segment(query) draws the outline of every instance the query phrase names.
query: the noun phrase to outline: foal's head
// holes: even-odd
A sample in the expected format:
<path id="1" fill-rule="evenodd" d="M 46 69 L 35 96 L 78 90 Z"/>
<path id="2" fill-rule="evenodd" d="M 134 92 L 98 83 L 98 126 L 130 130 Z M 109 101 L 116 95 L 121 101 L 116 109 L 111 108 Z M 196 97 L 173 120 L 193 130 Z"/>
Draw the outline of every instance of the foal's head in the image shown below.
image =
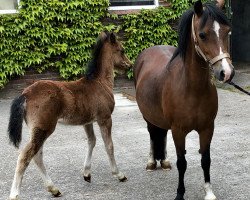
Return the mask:
<path id="1" fill-rule="evenodd" d="M 116 36 L 113 32 L 109 33 L 102 32 L 99 37 L 100 37 L 100 39 L 103 43 L 105 47 L 105 51 L 109 51 L 111 56 L 111 58 L 115 68 L 118 69 L 126 69 L 131 66 L 131 62 L 130 61 L 125 54 L 124 48 L 123 47 L 120 41 L 119 42 Z"/>
<path id="2" fill-rule="evenodd" d="M 219 3 L 217 5 L 207 4 L 202 5 L 201 1 L 197 1 L 194 5 L 194 10 L 192 18 L 191 27 L 192 36 L 197 53 L 213 68 L 215 77 L 219 80 L 225 82 L 229 81 L 233 78 L 234 74 L 234 68 L 231 61 L 230 56 L 228 53 L 228 37 L 231 31 L 229 22 L 224 14 L 221 10 L 219 6 L 223 6 Z"/>
<path id="3" fill-rule="evenodd" d="M 111 69 L 111 67 L 122 70 L 128 69 L 132 64 L 125 54 L 124 49 L 121 43 L 113 32 L 110 33 L 106 32 L 102 32 L 99 36 L 96 44 L 92 54 L 92 61 L 89 63 L 88 68 L 86 75 L 87 79 L 92 79 L 96 77 L 97 77 L 101 70 L 101 67 L 104 67 L 104 65 L 109 65 L 105 67 L 107 67 Z"/>

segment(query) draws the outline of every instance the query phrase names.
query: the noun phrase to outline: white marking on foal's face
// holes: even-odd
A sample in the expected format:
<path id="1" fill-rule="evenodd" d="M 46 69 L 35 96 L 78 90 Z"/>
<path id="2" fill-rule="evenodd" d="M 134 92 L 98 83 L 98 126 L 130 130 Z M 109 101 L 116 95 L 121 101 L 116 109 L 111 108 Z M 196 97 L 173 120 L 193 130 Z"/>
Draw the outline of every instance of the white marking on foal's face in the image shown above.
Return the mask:
<path id="1" fill-rule="evenodd" d="M 221 63 L 222 67 L 222 68 L 224 71 L 225 76 L 224 80 L 228 80 L 229 79 L 232 72 L 232 70 L 229 63 L 228 62 L 226 58 L 223 58 Z M 218 42 L 220 38 L 220 24 L 216 21 L 214 21 L 213 26 L 213 28 L 218 38 Z M 221 46 L 220 47 L 220 51 L 219 55 L 223 54 Z"/>

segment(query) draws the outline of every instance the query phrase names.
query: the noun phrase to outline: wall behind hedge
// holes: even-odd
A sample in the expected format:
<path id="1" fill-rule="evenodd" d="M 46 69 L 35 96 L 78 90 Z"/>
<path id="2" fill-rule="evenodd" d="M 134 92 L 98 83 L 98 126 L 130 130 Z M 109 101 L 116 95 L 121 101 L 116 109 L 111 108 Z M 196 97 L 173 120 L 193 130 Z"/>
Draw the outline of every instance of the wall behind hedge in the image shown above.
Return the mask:
<path id="1" fill-rule="evenodd" d="M 31 0 L 21 0 L 19 13 L 10 15 L 0 15 L 0 88 L 4 86 L 11 77 L 18 75 L 23 75 L 25 71 L 31 68 L 36 70 L 41 73 L 48 68 L 58 71 L 61 77 L 67 79 L 71 79 L 85 72 L 86 63 L 90 60 L 90 51 L 99 33 L 104 30 L 113 30 L 117 32 L 122 29 L 125 33 L 126 42 L 124 44 L 127 53 L 131 60 L 135 59 L 139 52 L 148 47 L 157 44 L 169 44 L 176 45 L 177 34 L 170 24 L 181 15 L 181 13 L 189 7 L 190 1 L 186 0 L 170 0 L 172 6 L 168 8 L 160 8 L 153 10 L 143 10 L 138 14 L 131 14 L 120 17 L 122 24 L 118 25 L 102 23 L 103 19 L 109 17 L 115 19 L 119 16 L 109 14 L 108 11 L 109 0 L 41 0 L 37 1 Z M 132 72 L 128 72 L 129 77 Z"/>

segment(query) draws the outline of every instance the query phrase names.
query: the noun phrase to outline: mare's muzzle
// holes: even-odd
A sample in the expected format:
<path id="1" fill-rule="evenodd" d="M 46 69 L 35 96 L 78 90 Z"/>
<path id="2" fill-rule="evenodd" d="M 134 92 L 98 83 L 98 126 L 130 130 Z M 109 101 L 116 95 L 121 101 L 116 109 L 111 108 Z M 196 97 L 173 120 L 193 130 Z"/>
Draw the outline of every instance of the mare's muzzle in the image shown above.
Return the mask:
<path id="1" fill-rule="evenodd" d="M 227 53 L 224 54 L 222 54 L 216 57 L 214 57 L 218 59 L 214 59 L 210 60 L 210 65 L 213 69 L 215 77 L 220 81 L 224 82 L 230 82 L 234 76 L 235 73 L 234 68 L 234 67 L 231 62 L 230 57 Z"/>

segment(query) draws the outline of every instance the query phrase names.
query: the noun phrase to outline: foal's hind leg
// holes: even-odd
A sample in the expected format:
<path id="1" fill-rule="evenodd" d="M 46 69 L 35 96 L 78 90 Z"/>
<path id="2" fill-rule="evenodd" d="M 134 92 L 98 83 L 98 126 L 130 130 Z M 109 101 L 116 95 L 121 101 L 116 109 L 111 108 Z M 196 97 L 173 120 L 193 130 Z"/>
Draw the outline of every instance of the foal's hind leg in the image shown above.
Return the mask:
<path id="1" fill-rule="evenodd" d="M 48 136 L 45 132 L 39 129 L 35 128 L 33 130 L 32 128 L 31 138 L 30 140 L 22 151 L 18 157 L 17 165 L 16 168 L 14 178 L 12 185 L 10 194 L 10 198 L 11 200 L 15 200 L 19 198 L 21 184 L 23 176 L 23 175 L 31 160 L 34 156 L 39 150 L 43 144 L 45 140 Z"/>
<path id="2" fill-rule="evenodd" d="M 167 136 L 167 130 L 159 128 L 160 127 L 155 126 L 149 122 L 147 122 L 147 126 L 150 136 L 150 150 L 149 157 L 146 169 L 148 171 L 152 171 L 156 169 L 157 165 L 156 159 L 157 160 L 161 160 L 160 163 L 163 170 L 170 170 L 171 168 L 171 166 L 169 161 L 167 158 L 167 151 L 166 147 L 167 139 L 166 134 Z"/>
<path id="3" fill-rule="evenodd" d="M 87 155 L 85 159 L 83 172 L 84 180 L 88 182 L 91 182 L 91 170 L 90 172 L 91 166 L 91 160 L 93 149 L 94 148 L 96 143 L 96 139 L 93 128 L 93 124 L 88 124 L 84 126 L 85 131 L 88 139 L 88 148 Z"/>
<path id="4" fill-rule="evenodd" d="M 112 119 L 110 118 L 106 120 L 98 120 L 98 124 L 100 127 L 101 132 L 103 140 L 104 140 L 105 146 L 109 159 L 113 176 L 118 177 L 118 179 L 122 182 L 126 181 L 127 179 L 121 171 L 120 173 L 117 167 L 114 155 L 114 151 L 112 137 L 111 137 Z"/>
<path id="5" fill-rule="evenodd" d="M 43 145 L 34 157 L 33 159 L 39 170 L 42 178 L 44 182 L 45 186 L 50 193 L 52 193 L 53 196 L 57 197 L 61 195 L 60 191 L 54 186 L 54 184 L 49 176 L 46 171 L 46 169 L 43 162 Z"/>
<path id="6" fill-rule="evenodd" d="M 216 198 L 217 197 L 213 194 L 212 187 L 212 186 L 210 182 L 210 167 L 211 163 L 210 152 L 210 144 L 212 139 L 213 133 L 213 129 L 214 129 L 213 127 L 206 130 L 202 131 L 199 132 L 200 142 L 200 152 L 202 156 L 201 163 L 202 168 L 204 173 L 205 184 L 204 186 L 205 192 L 206 194 L 204 199 L 207 200 L 215 200 Z"/>

